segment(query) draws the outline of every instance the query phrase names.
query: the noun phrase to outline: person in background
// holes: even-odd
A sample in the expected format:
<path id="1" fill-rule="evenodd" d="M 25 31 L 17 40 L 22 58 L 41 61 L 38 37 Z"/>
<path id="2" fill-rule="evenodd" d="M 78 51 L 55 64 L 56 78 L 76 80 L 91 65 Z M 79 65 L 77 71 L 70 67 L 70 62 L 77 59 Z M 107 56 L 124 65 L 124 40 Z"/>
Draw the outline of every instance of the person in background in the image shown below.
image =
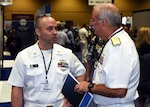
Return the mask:
<path id="1" fill-rule="evenodd" d="M 65 24 L 65 28 L 61 31 L 64 31 L 67 35 L 70 41 L 70 43 L 65 45 L 67 45 L 67 48 L 71 49 L 73 52 L 75 48 L 75 41 L 74 36 L 72 30 L 72 26 L 68 24 Z"/>
<path id="2" fill-rule="evenodd" d="M 86 79 L 85 77 L 86 81 L 91 81 L 92 79 L 92 77 L 94 70 L 96 67 L 99 60 L 100 55 L 102 50 L 102 48 L 104 44 L 104 42 L 100 39 L 102 38 L 100 38 L 95 35 L 91 40 L 91 41 L 88 47 L 88 52 L 86 57 L 87 59 L 87 63 L 85 64 L 86 66 Z"/>
<path id="3" fill-rule="evenodd" d="M 119 10 L 114 4 L 108 3 L 105 3 L 94 6 L 92 14 L 92 19 L 91 23 L 94 27 L 95 34 L 103 40 L 105 41 L 105 45 L 102 48 L 102 52 L 99 59 L 99 63 L 97 64 L 97 68 L 95 69 L 92 82 L 81 81 L 80 84 L 76 85 L 74 90 L 79 93 L 88 92 L 89 92 L 93 93 L 94 99 L 95 104 L 96 102 L 96 107 L 135 107 L 135 102 L 134 102 L 138 97 L 137 88 L 139 83 L 140 71 L 139 57 L 134 43 L 128 34 L 121 26 L 121 18 Z"/>
<path id="4" fill-rule="evenodd" d="M 86 58 L 88 50 L 88 36 L 89 38 L 88 32 L 86 28 L 87 25 L 85 24 L 83 24 L 79 30 L 80 43 L 82 58 L 81 56 L 82 60 L 82 62 L 84 65 L 87 61 Z"/>
<path id="5" fill-rule="evenodd" d="M 136 107 L 150 107 L 150 64 L 149 66 L 150 62 L 150 53 L 147 53 L 140 57 L 140 80 L 138 88 L 139 96 L 139 97 L 136 101 Z"/>
<path id="6" fill-rule="evenodd" d="M 135 44 L 139 54 L 139 56 L 141 56 L 147 53 L 150 53 L 150 28 L 148 27 L 142 27 L 138 30 L 137 37 L 135 40 Z"/>
<path id="7" fill-rule="evenodd" d="M 8 39 L 6 32 L 6 30 L 4 28 L 3 30 L 4 42 L 4 47 L 3 47 L 5 52 L 6 51 L 7 51 L 6 43 L 7 41 L 7 37 Z"/>
<path id="8" fill-rule="evenodd" d="M 136 26 L 132 25 L 129 30 L 129 34 L 130 34 L 132 41 L 133 39 L 134 43 L 137 36 L 137 31 L 138 31 Z"/>
<path id="9" fill-rule="evenodd" d="M 87 58 L 87 63 L 85 64 L 86 68 L 86 79 L 85 77 L 86 81 L 90 81 L 92 80 L 92 76 L 95 68 L 96 68 L 96 64 L 99 58 L 99 56 L 101 52 L 103 44 L 103 40 L 102 42 L 101 38 L 97 37 L 94 32 L 93 26 L 90 26 L 87 28 L 89 32 L 89 37 L 88 50 L 86 58 Z"/>
<path id="10" fill-rule="evenodd" d="M 129 32 L 130 27 L 128 25 L 124 24 L 121 25 L 125 31 L 129 34 Z M 129 36 L 130 36 L 131 35 L 129 35 Z"/>
<path id="11" fill-rule="evenodd" d="M 57 39 L 57 25 L 56 21 L 53 17 L 47 16 L 42 16 L 37 18 L 35 26 L 35 31 L 38 37 L 38 41 L 33 45 L 19 52 L 16 58 L 15 62 L 8 80 L 8 83 L 12 85 L 12 89 L 11 102 L 13 107 L 71 107 L 70 103 L 66 100 L 61 92 L 65 78 L 66 77 L 68 73 L 73 73 L 72 74 L 79 82 L 84 80 L 85 76 L 85 68 L 84 66 L 79 60 L 72 52 L 70 49 L 62 47 L 61 45 L 57 44 L 56 45 Z"/>
<path id="12" fill-rule="evenodd" d="M 6 45 L 7 49 L 10 53 L 12 57 L 12 59 L 15 59 L 19 51 L 21 51 L 22 42 L 21 39 L 17 34 L 15 29 L 12 29 L 10 32 L 10 36 L 7 37 Z"/>
<path id="13" fill-rule="evenodd" d="M 70 43 L 70 41 L 66 33 L 62 31 L 62 25 L 60 24 L 57 25 L 58 29 L 58 36 L 57 43 L 65 47 L 68 47 L 65 45 Z"/>
<path id="14" fill-rule="evenodd" d="M 137 102 L 136 107 L 150 107 L 150 86 L 149 88 L 150 84 L 150 65 L 149 67 L 150 59 L 150 28 L 148 27 L 140 27 L 140 28 L 137 33 L 137 38 L 136 36 L 135 42 L 140 58 L 140 82 L 138 87 L 139 97 L 137 100 Z M 145 106 L 146 105 L 148 106 Z"/>

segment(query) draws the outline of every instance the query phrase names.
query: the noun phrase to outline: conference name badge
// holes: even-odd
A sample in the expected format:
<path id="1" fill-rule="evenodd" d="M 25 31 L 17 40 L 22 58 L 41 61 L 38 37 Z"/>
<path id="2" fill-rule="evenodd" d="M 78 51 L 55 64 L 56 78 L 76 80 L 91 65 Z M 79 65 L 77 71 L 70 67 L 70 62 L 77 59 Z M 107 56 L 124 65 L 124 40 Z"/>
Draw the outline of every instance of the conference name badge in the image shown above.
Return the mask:
<path id="1" fill-rule="evenodd" d="M 43 92 L 51 92 L 53 86 L 52 83 L 41 83 L 40 87 L 40 91 Z"/>

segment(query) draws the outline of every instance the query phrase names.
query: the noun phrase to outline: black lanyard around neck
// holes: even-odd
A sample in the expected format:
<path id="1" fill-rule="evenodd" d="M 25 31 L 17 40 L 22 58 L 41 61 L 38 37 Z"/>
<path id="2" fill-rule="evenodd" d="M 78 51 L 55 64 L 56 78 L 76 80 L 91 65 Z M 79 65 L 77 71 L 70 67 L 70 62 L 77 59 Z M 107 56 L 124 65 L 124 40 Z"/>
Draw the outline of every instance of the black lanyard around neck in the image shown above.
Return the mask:
<path id="1" fill-rule="evenodd" d="M 123 30 L 123 28 L 121 28 L 121 29 L 115 32 L 105 41 L 103 46 L 102 47 L 102 51 L 101 49 L 100 55 L 100 57 L 102 53 L 104 49 L 104 48 L 110 39 L 115 35 Z"/>
<path id="2" fill-rule="evenodd" d="M 47 84 L 48 82 L 47 75 L 51 65 L 52 58 L 53 50 L 51 50 L 51 56 L 47 70 L 46 68 L 46 63 L 43 52 L 41 51 L 43 50 L 40 50 L 41 52 L 44 64 L 46 75 L 46 77 L 45 77 Z"/>

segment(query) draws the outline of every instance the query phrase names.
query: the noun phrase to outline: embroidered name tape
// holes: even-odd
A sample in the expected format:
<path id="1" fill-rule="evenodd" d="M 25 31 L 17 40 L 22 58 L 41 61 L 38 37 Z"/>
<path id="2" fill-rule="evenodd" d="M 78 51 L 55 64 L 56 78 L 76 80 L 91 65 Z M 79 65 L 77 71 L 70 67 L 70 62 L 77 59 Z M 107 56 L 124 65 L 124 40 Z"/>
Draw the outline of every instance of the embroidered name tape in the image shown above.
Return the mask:
<path id="1" fill-rule="evenodd" d="M 38 64 L 34 64 L 30 65 L 30 68 L 33 68 L 38 67 Z"/>

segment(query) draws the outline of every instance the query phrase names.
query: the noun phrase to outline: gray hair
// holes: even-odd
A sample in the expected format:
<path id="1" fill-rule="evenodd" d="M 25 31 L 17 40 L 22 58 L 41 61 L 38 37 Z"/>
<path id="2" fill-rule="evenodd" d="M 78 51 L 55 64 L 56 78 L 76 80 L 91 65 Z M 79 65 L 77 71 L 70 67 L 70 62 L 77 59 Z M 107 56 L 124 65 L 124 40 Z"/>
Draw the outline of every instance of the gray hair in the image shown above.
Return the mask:
<path id="1" fill-rule="evenodd" d="M 115 26 L 120 27 L 121 23 L 121 15 L 118 8 L 113 4 L 109 3 L 105 3 L 105 4 L 98 5 L 98 19 L 103 19 L 107 20 L 107 21 L 111 26 Z"/>

